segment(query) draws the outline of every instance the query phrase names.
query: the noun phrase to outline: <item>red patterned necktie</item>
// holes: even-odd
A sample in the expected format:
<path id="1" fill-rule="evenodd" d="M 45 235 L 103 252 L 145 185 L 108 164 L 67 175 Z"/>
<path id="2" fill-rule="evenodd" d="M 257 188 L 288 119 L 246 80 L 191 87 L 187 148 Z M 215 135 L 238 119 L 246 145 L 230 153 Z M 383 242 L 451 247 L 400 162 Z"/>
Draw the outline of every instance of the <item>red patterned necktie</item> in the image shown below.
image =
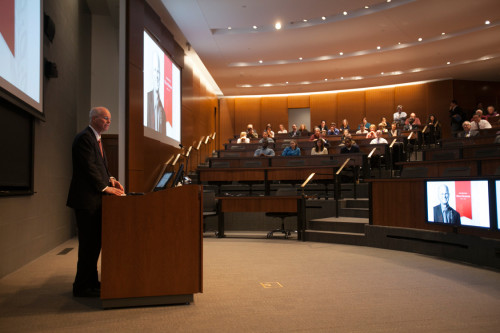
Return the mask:
<path id="1" fill-rule="evenodd" d="M 100 139 L 99 138 L 98 142 L 101 154 L 102 158 L 103 156 L 103 152 L 102 143 Z"/>

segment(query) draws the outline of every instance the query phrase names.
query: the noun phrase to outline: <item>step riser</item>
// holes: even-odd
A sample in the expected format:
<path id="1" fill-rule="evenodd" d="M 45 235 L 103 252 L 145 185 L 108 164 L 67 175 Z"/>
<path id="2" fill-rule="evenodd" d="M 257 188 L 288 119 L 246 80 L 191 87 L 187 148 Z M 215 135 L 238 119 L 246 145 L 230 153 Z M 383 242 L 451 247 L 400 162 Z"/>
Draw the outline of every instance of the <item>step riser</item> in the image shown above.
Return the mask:
<path id="1" fill-rule="evenodd" d="M 316 233 L 312 231 L 306 231 L 304 236 L 304 240 L 314 242 L 331 243 L 362 246 L 366 245 L 366 239 L 364 235 L 362 236 L 351 235 L 335 234 Z"/>
<path id="2" fill-rule="evenodd" d="M 340 222 L 335 222 L 313 221 L 309 221 L 308 226 L 308 230 L 326 231 L 345 232 L 364 234 L 365 230 L 365 224 L 358 223 Z"/>
<path id="3" fill-rule="evenodd" d="M 362 208 L 369 209 L 369 201 L 367 200 L 345 200 L 345 206 L 342 208 Z"/>
<path id="4" fill-rule="evenodd" d="M 357 209 L 341 208 L 339 212 L 339 216 L 349 217 L 368 218 L 369 218 L 369 210 L 365 209 Z"/>

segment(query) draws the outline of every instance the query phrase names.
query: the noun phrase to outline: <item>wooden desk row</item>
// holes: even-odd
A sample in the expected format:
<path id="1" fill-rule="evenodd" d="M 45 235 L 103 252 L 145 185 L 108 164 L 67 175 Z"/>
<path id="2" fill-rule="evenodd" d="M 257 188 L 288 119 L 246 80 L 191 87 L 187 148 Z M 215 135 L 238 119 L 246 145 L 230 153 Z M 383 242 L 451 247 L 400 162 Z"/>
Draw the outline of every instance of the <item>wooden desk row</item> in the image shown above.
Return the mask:
<path id="1" fill-rule="evenodd" d="M 422 150 L 424 161 L 453 160 L 466 158 L 480 158 L 500 156 L 500 145 L 496 145 L 491 143 L 483 144 L 475 144 L 476 141 L 459 140 L 457 140 L 455 145 L 447 145 L 441 148 L 427 149 Z"/>
<path id="2" fill-rule="evenodd" d="M 421 178 L 452 177 L 463 176 L 461 177 L 474 176 L 489 176 L 500 175 L 500 156 L 492 157 L 478 159 L 478 158 L 457 159 L 434 161 L 421 161 L 397 163 L 402 166 L 401 178 Z"/>

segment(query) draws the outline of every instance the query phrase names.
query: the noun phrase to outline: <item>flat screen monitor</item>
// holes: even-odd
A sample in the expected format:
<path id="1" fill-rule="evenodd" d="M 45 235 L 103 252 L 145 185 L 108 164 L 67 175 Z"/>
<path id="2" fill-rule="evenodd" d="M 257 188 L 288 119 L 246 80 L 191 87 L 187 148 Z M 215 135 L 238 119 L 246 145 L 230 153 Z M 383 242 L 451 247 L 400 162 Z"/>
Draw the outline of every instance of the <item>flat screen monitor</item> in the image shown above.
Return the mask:
<path id="1" fill-rule="evenodd" d="M 153 191 L 157 191 L 166 189 L 171 178 L 172 178 L 173 174 L 173 172 L 164 172 L 155 186 L 153 190 Z"/>
<path id="2" fill-rule="evenodd" d="M 467 226 L 485 228 L 490 228 L 490 218 L 489 189 L 488 180 L 445 180 L 433 180 L 431 181 L 426 181 L 426 210 L 427 222 L 452 225 L 457 226 Z"/>
<path id="3" fill-rule="evenodd" d="M 42 13 L 41 0 L 22 1 L 18 0 L 0 1 L 0 96 L 7 98 L 21 107 L 28 106 L 27 110 L 32 109 L 36 110 L 31 114 L 43 115 L 42 89 L 43 72 L 42 67 Z"/>
<path id="4" fill-rule="evenodd" d="M 496 202 L 496 206 L 497 224 L 497 229 L 500 230 L 500 180 L 495 180 L 495 184 Z"/>
<path id="5" fill-rule="evenodd" d="M 144 48 L 143 87 L 144 91 L 143 110 L 143 123 L 145 136 L 170 145 L 177 147 L 181 140 L 181 72 L 179 68 L 155 41 L 146 30 L 144 32 Z"/>

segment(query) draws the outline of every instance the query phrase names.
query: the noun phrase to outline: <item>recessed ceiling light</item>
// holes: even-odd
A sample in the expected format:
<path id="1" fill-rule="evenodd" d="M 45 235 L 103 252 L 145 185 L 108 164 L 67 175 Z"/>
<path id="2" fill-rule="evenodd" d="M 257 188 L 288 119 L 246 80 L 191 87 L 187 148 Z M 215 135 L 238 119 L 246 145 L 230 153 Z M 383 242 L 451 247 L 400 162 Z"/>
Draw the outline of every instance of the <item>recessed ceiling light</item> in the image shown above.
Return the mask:
<path id="1" fill-rule="evenodd" d="M 442 32 L 441 35 L 445 35 L 445 32 Z"/>
<path id="2" fill-rule="evenodd" d="M 447 64 L 448 65 L 450 65 L 452 63 L 448 61 Z"/>
<path id="3" fill-rule="evenodd" d="M 485 22 L 486 25 L 489 25 L 490 23 L 489 19 L 488 21 L 487 19 Z"/>
<path id="4" fill-rule="evenodd" d="M 260 62 L 262 65 L 263 61 L 264 60 L 259 60 L 259 64 Z"/>
<path id="5" fill-rule="evenodd" d="M 369 5 L 368 7 L 367 5 L 363 8 L 368 9 L 369 9 Z"/>
<path id="6" fill-rule="evenodd" d="M 339 52 L 339 55 L 343 55 L 343 52 Z"/>
<path id="7" fill-rule="evenodd" d="M 422 39 L 421 37 L 419 38 L 418 39 L 419 42 L 423 40 Z"/>
<path id="8" fill-rule="evenodd" d="M 303 19 L 303 22 L 307 22 L 308 20 L 307 19 Z"/>
<path id="9" fill-rule="evenodd" d="M 277 22 L 275 25 L 275 29 L 278 30 L 282 29 L 280 28 L 282 27 L 280 22 Z"/>
<path id="10" fill-rule="evenodd" d="M 326 79 L 325 77 L 324 81 L 328 81 L 327 77 Z"/>
<path id="11" fill-rule="evenodd" d="M 326 20 L 326 17 L 324 16 L 322 16 L 322 20 Z"/>
<path id="12" fill-rule="evenodd" d="M 256 27 L 254 24 L 253 29 L 257 29 L 257 25 Z"/>
<path id="13" fill-rule="evenodd" d="M 301 57 L 299 57 L 299 60 L 303 60 L 303 58 Z"/>
<path id="14" fill-rule="evenodd" d="M 377 50 L 380 50 L 382 48 L 379 46 L 377 46 Z"/>
<path id="15" fill-rule="evenodd" d="M 343 78 L 345 77 L 340 77 L 341 80 L 345 79 Z"/>
<path id="16" fill-rule="evenodd" d="M 231 30 L 233 28 L 229 26 L 228 29 L 229 30 Z"/>
<path id="17" fill-rule="evenodd" d="M 286 81 L 285 84 L 288 84 L 290 82 Z"/>
<path id="18" fill-rule="evenodd" d="M 384 75 L 384 72 L 379 73 L 382 75 Z"/>
<path id="19" fill-rule="evenodd" d="M 390 1 L 392 0 L 387 0 L 388 3 L 392 2 Z"/>
<path id="20" fill-rule="evenodd" d="M 348 14 L 345 10 L 343 13 L 344 16 Z"/>
<path id="21" fill-rule="evenodd" d="M 398 42 L 398 45 L 401 45 L 401 42 Z"/>

